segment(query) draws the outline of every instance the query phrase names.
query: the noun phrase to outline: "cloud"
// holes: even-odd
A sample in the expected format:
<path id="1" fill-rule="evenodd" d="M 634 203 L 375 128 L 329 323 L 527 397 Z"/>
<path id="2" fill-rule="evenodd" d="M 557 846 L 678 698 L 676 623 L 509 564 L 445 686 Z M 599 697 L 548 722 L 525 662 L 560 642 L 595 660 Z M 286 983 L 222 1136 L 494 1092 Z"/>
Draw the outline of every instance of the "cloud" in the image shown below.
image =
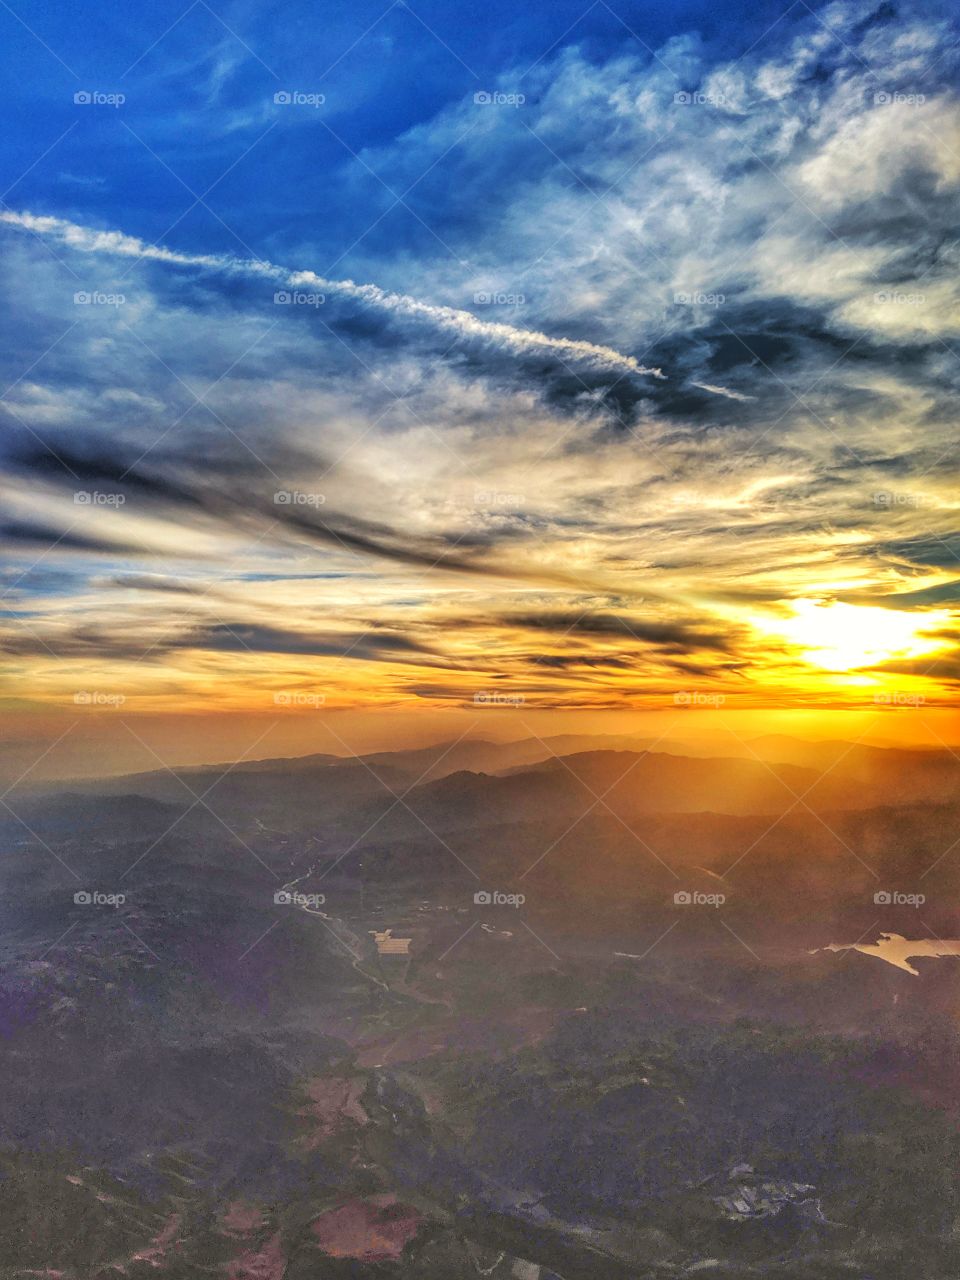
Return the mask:
<path id="1" fill-rule="evenodd" d="M 130 574 L 110 577 L 97 581 L 94 585 L 101 587 L 110 587 L 125 590 L 194 596 L 205 596 L 210 594 L 211 588 L 209 584 L 205 586 L 199 583 L 189 582 L 156 574 Z"/>
<path id="2" fill-rule="evenodd" d="M 216 653 L 283 655 L 306 657 L 349 657 L 356 661 L 392 661 L 412 656 L 430 657 L 430 651 L 409 637 L 391 632 L 334 632 L 300 631 L 241 620 L 203 624 L 186 617 L 174 620 L 175 625 L 152 635 L 148 629 L 126 633 L 113 631 L 105 627 L 85 624 L 69 627 L 44 627 L 40 623 L 26 632 L 11 631 L 0 639 L 0 649 L 9 654 L 38 656 L 55 654 L 65 661 L 80 658 L 100 658 L 133 663 L 166 661 L 175 651 L 192 650 Z"/>
<path id="3" fill-rule="evenodd" d="M 646 644 L 727 651 L 731 646 L 732 636 L 697 630 L 694 623 L 659 622 L 606 613 L 579 613 L 554 612 L 539 614 L 520 614 L 506 615 L 502 621 L 524 628 L 550 631 L 562 636 L 572 634 L 615 637 L 632 637 L 639 642 Z"/>
<path id="4" fill-rule="evenodd" d="M 430 538 L 413 536 L 385 523 L 368 521 L 344 512 L 326 512 L 326 507 L 294 504 L 289 491 L 272 489 L 262 481 L 255 485 L 252 471 L 244 466 L 242 454 L 236 454 L 240 464 L 238 470 L 212 473 L 183 458 L 157 466 L 148 458 L 125 458 L 117 451 L 98 450 L 96 441 L 84 452 L 62 445 L 54 452 L 28 443 L 10 458 L 13 466 L 58 482 L 73 491 L 78 483 L 107 487 L 111 493 L 129 494 L 132 499 L 152 504 L 161 512 L 179 508 L 235 527 L 268 525 L 274 534 L 330 546 L 355 555 L 391 560 L 410 566 L 509 579 L 527 576 L 524 567 L 487 557 L 497 538 L 476 531 Z M 18 524 L 10 527 L 21 537 L 35 542 L 48 534 L 48 541 L 101 550 L 122 550 L 121 544 L 111 544 L 57 530 Z M 562 572 L 547 572 L 542 575 L 558 581 L 570 581 Z"/>
<path id="5" fill-rule="evenodd" d="M 0 545 L 6 543 L 14 546 L 21 544 L 41 548 L 45 551 L 60 549 L 64 551 L 83 551 L 116 554 L 142 551 L 142 547 L 135 544 L 104 539 L 68 528 L 24 520 L 6 520 L 0 523 Z"/>
<path id="6" fill-rule="evenodd" d="M 693 381 L 691 385 L 719 396 L 741 402 L 746 402 L 756 398 L 721 386 Z"/>
<path id="7" fill-rule="evenodd" d="M 445 337 L 475 348 L 535 359 L 554 357 L 561 363 L 583 364 L 599 373 L 662 377 L 661 370 L 644 366 L 634 357 L 591 342 L 561 338 L 500 323 L 481 320 L 464 310 L 422 302 L 408 295 L 386 291 L 374 285 L 326 279 L 309 270 L 292 270 L 264 262 L 206 254 L 185 254 L 153 245 L 118 231 L 95 231 L 59 218 L 0 209 L 0 223 L 33 233 L 80 252 L 123 256 L 170 265 L 265 279 L 294 292 L 306 290 L 330 298 L 361 304 L 362 308 L 426 325 Z"/>
<path id="8" fill-rule="evenodd" d="M 376 660 L 412 654 L 425 654 L 430 652 L 409 637 L 389 632 L 316 634 L 238 621 L 223 622 L 187 633 L 178 639 L 177 647 L 229 652 L 247 652 L 313 656 L 351 656 L 357 659 Z"/>

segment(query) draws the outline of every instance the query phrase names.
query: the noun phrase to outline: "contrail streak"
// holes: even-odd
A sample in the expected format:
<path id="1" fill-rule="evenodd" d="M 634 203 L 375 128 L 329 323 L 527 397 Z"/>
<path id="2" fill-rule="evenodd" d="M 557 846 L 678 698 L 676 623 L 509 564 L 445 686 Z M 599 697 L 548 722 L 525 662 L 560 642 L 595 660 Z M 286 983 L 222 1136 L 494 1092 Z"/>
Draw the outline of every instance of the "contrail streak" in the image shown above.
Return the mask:
<path id="1" fill-rule="evenodd" d="M 516 356 L 554 354 L 558 359 L 587 364 L 596 370 L 664 378 L 660 369 L 644 367 L 634 358 L 609 347 L 585 341 L 552 337 L 544 333 L 482 320 L 463 310 L 424 302 L 405 294 L 386 291 L 373 284 L 359 284 L 351 280 L 329 280 L 310 271 L 295 271 L 266 262 L 221 255 L 183 253 L 148 243 L 119 231 L 97 231 L 63 219 L 24 212 L 0 211 L 0 222 L 56 241 L 79 252 L 111 254 L 246 276 L 259 276 L 292 289 L 307 288 L 331 297 L 352 301 L 386 314 L 407 317 L 468 341 L 485 343 Z"/>

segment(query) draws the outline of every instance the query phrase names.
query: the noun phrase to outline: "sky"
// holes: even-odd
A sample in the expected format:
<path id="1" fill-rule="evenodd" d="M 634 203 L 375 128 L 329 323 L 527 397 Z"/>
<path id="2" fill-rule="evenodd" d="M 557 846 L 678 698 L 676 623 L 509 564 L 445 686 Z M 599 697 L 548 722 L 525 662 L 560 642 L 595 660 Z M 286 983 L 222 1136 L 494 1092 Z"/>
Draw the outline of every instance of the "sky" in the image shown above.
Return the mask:
<path id="1" fill-rule="evenodd" d="M 473 724 L 519 738 L 520 724 L 624 727 L 630 716 L 808 714 L 819 724 L 879 722 L 885 736 L 960 741 L 952 713 L 960 680 L 960 531 L 957 520 L 958 23 L 945 3 L 718 4 L 442 2 L 85 4 L 0 5 L 7 125 L 0 140 L 0 538 L 0 692 L 11 761 L 65 751 L 65 771 L 115 770 L 160 725 L 164 759 L 226 758 L 244 751 L 330 749 L 329 734 L 418 738 Z"/>

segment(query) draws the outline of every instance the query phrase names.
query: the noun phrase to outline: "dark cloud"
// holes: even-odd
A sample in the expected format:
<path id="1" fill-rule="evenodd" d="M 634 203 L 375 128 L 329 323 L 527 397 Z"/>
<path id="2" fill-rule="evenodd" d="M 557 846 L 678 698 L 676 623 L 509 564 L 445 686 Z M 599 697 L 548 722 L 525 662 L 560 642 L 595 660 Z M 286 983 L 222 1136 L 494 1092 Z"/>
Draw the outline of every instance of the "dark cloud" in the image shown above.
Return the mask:
<path id="1" fill-rule="evenodd" d="M 144 574 L 132 574 L 110 577 L 93 584 L 123 589 L 186 595 L 206 596 L 212 594 L 209 587 L 195 582 Z"/>
<path id="2" fill-rule="evenodd" d="M 374 633 L 308 633 L 238 621 L 198 628 L 178 640 L 176 647 L 238 652 L 245 651 L 310 656 L 346 656 L 374 660 L 382 660 L 396 655 L 429 654 L 429 650 L 405 635 L 381 631 Z"/>
<path id="3" fill-rule="evenodd" d="M 578 614 L 570 612 L 558 611 L 536 614 L 515 614 L 501 615 L 502 624 L 552 632 L 560 636 L 582 634 L 622 638 L 629 636 L 642 643 L 658 646 L 679 646 L 681 651 L 705 649 L 727 652 L 733 643 L 733 635 L 697 630 L 694 624 L 683 622 L 659 622 L 637 619 L 615 614 L 592 613 Z"/>
<path id="4" fill-rule="evenodd" d="M 453 531 L 445 537 L 419 537 L 382 522 L 373 522 L 342 512 L 327 511 L 326 506 L 299 505 L 277 500 L 277 493 L 290 492 L 275 480 L 263 481 L 263 467 L 247 462 L 239 452 L 233 455 L 233 467 L 212 469 L 197 466 L 195 459 L 172 456 L 156 459 L 133 455 L 126 461 L 117 449 L 112 454 L 92 441 L 83 449 L 58 444 L 57 451 L 24 443 L 10 458 L 17 468 L 72 487 L 79 483 L 99 486 L 155 506 L 162 513 L 182 509 L 232 526 L 263 527 L 267 521 L 273 534 L 335 547 L 354 554 L 396 561 L 410 566 L 499 578 L 535 577 L 570 582 L 563 574 L 528 573 L 519 566 L 490 558 L 502 536 L 498 529 Z"/>
<path id="5" fill-rule="evenodd" d="M 861 590 L 839 594 L 837 598 L 845 603 L 870 605 L 897 610 L 918 610 L 939 608 L 960 604 L 960 579 L 955 579 L 947 582 L 913 591 L 883 593 L 867 590 Z"/>
<path id="6" fill-rule="evenodd" d="M 878 543 L 877 554 L 898 561 L 902 561 L 920 568 L 955 569 L 960 565 L 960 532 L 946 531 L 935 536 L 920 535 Z"/>
<path id="7" fill-rule="evenodd" d="M 58 528 L 52 525 L 24 520 L 8 519 L 0 522 L 0 545 L 7 543 L 13 549 L 20 545 L 26 545 L 48 549 L 55 545 L 60 549 L 112 554 L 143 552 L 143 546 L 104 539 L 65 528 Z"/>
<path id="8" fill-rule="evenodd" d="M 526 655 L 531 665 L 563 671 L 580 668 L 597 669 L 609 668 L 623 670 L 630 670 L 636 667 L 638 659 L 613 655 L 584 653 L 571 655 Z"/>
<path id="9" fill-rule="evenodd" d="M 199 625 L 183 617 L 166 629 L 136 633 L 135 628 L 114 632 L 106 626 L 82 625 L 64 631 L 38 627 L 0 637 L 0 651 L 18 655 L 55 655 L 62 658 L 101 657 L 122 661 L 157 661 L 175 651 L 241 652 L 295 655 L 307 657 L 343 657 L 371 661 L 396 660 L 422 655 L 425 660 L 433 658 L 431 650 L 401 633 L 381 630 L 374 632 L 336 632 L 298 631 L 240 620 Z"/>
<path id="10" fill-rule="evenodd" d="M 868 670 L 886 673 L 928 678 L 932 683 L 937 682 L 953 685 L 960 685 L 960 648 L 938 658 L 921 658 L 910 660 L 897 660 L 874 665 Z M 930 699 L 933 700 L 937 695 L 933 692 Z"/>

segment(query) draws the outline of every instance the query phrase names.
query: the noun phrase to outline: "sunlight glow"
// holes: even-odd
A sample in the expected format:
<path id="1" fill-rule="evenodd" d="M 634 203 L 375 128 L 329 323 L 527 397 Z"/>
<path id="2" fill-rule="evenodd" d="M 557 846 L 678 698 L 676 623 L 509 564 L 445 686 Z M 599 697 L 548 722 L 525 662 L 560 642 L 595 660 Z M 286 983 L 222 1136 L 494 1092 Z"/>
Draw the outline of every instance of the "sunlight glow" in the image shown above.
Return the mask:
<path id="1" fill-rule="evenodd" d="M 944 641 L 933 633 L 947 624 L 950 615 L 944 611 L 931 611 L 920 615 L 876 607 L 803 600 L 794 603 L 794 616 L 782 625 L 781 635 L 801 650 L 803 659 L 827 671 L 844 672 L 898 659 L 916 659 L 935 653 L 944 646 Z"/>

